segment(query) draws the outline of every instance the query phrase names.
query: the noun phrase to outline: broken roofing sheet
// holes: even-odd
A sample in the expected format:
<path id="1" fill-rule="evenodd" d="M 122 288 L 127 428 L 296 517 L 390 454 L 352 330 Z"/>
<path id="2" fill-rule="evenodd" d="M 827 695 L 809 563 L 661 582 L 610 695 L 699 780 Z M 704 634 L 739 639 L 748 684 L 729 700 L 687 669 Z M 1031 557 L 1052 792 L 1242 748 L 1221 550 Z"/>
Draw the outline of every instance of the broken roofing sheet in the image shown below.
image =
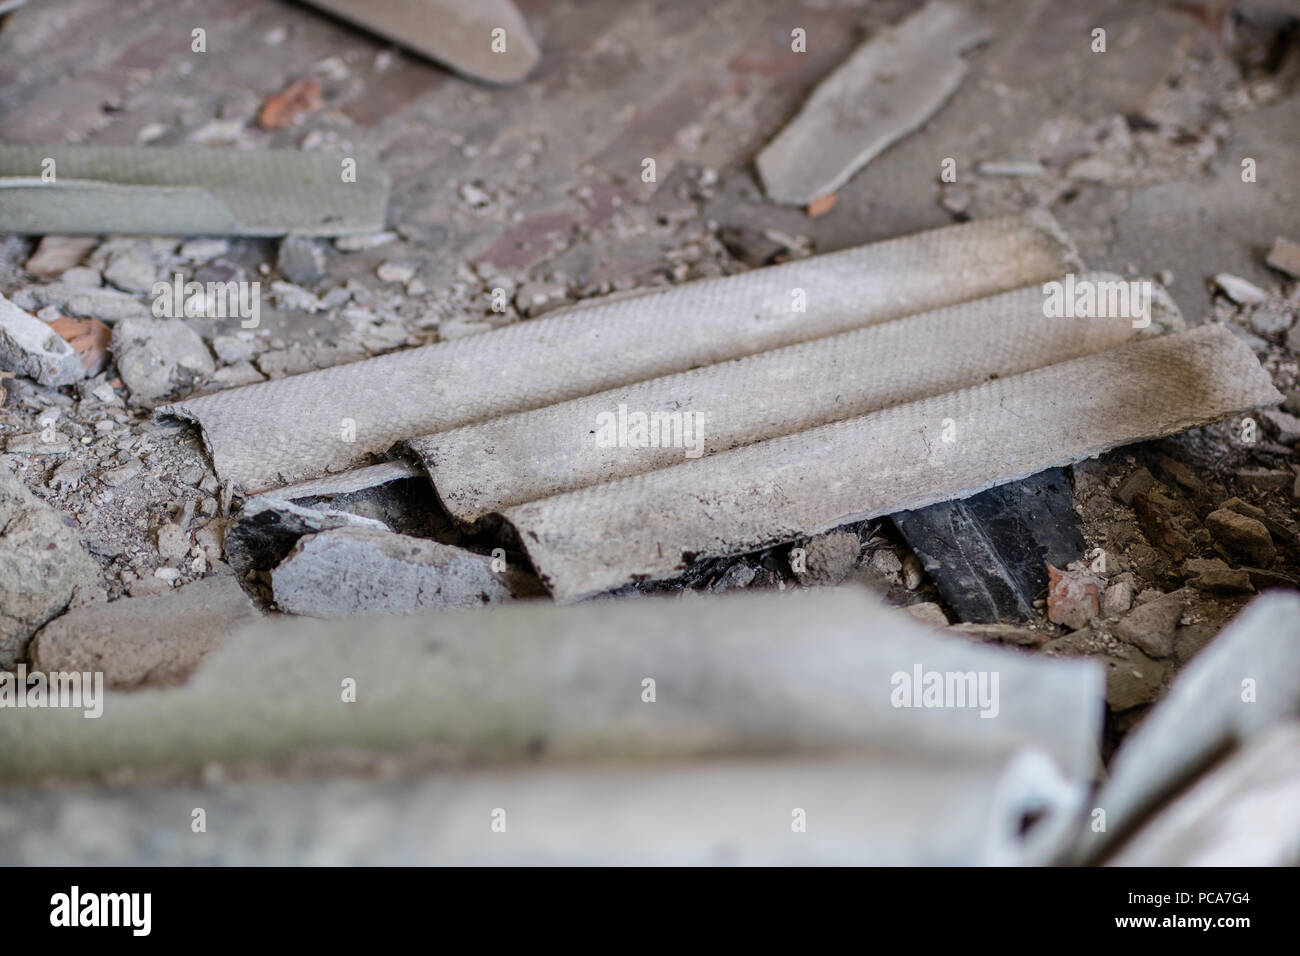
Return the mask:
<path id="1" fill-rule="evenodd" d="M 290 234 L 334 236 L 374 232 L 384 228 L 389 180 L 378 160 L 354 152 L 346 154 L 325 151 L 139 148 L 61 145 L 0 145 L 0 232 L 54 234 L 228 235 L 275 236 Z M 346 177 L 350 162 L 355 164 L 355 180 Z"/>
<path id="2" fill-rule="evenodd" d="M 1102 719 L 1103 672 L 1095 662 L 1035 657 L 936 634 L 858 588 L 811 594 L 735 595 L 691 603 L 664 599 L 596 603 L 570 608 L 523 606 L 470 613 L 374 618 L 359 641 L 355 621 L 278 620 L 244 631 L 207 659 L 184 687 L 105 695 L 102 718 L 86 721 L 78 710 L 14 710 L 0 725 L 0 775 L 10 779 L 77 778 L 109 771 L 196 768 L 215 762 L 279 761 L 361 748 L 398 754 L 432 748 L 453 765 L 516 764 L 570 768 L 607 760 L 653 773 L 652 762 L 689 758 L 844 756 L 906 771 L 916 802 L 904 821 L 891 815 L 849 814 L 879 835 L 903 826 L 918 834 L 943 830 L 943 820 L 962 819 L 962 838 L 950 841 L 1007 863 L 1052 852 L 1070 840 L 1095 766 Z M 958 674 L 975 707 L 922 707 L 920 693 L 938 675 Z M 345 675 L 367 690 L 364 708 L 339 707 L 337 688 Z M 672 704 L 647 708 L 642 695 L 646 675 L 653 675 L 655 698 Z M 977 796 L 955 785 L 960 778 L 977 785 Z M 258 660 L 257 679 L 248 679 L 250 654 Z"/>
<path id="3" fill-rule="evenodd" d="M 804 205 L 834 192 L 872 158 L 928 120 L 960 86 L 968 69 L 960 53 L 988 37 L 988 31 L 968 10 L 947 2 L 932 2 L 897 25 L 874 35 L 816 89 L 799 114 L 758 156 L 755 162 L 767 196 L 778 202 Z"/>
<path id="4" fill-rule="evenodd" d="M 0 858 L 23 865 L 680 865 L 1011 865 L 1041 861 L 1051 843 L 1023 825 L 1068 800 L 1069 784 L 1032 752 L 999 766 L 960 760 L 937 763 L 913 756 L 727 759 L 722 761 L 551 767 L 517 766 L 430 772 L 398 779 L 222 780 L 203 786 L 101 790 L 37 789 L 0 793 Z M 198 805 L 222 823 L 220 841 L 158 839 L 158 820 L 184 818 Z M 508 806 L 512 824 L 510 840 L 480 824 L 484 807 Z M 789 821 L 796 806 L 817 823 L 797 840 L 772 820 Z"/>
<path id="5" fill-rule="evenodd" d="M 450 342 L 403 351 L 360 362 L 204 396 L 168 406 L 167 412 L 199 422 L 218 475 L 251 492 L 353 468 L 402 441 L 648 379 L 850 330 L 1055 278 L 1077 266 L 1077 256 L 1049 215 L 1033 214 L 958 225 L 726 277 L 702 280 L 639 296 L 594 304 Z"/>
<path id="6" fill-rule="evenodd" d="M 1282 398 L 1247 346 L 1221 325 L 1156 337 L 1114 349 L 635 476 L 505 509 L 536 569 L 558 600 L 577 600 L 637 579 L 662 579 L 679 573 L 697 557 L 738 554 L 832 529 L 846 523 L 962 497 L 1052 467 L 1083 460 L 1123 444 L 1168 435 L 1278 401 Z"/>
<path id="7" fill-rule="evenodd" d="M 360 26 L 416 52 L 450 66 L 466 76 L 496 83 L 512 83 L 523 79 L 538 62 L 540 52 L 520 12 L 511 0 L 306 0 L 312 5 Z"/>

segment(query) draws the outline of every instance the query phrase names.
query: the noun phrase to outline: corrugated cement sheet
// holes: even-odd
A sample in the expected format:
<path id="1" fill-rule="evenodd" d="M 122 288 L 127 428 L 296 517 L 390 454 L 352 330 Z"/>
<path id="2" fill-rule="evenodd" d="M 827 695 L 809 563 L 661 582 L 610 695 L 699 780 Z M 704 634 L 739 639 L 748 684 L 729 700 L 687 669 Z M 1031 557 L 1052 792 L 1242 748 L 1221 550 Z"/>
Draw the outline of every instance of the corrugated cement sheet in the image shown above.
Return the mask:
<path id="1" fill-rule="evenodd" d="M 503 513 L 515 528 L 538 573 L 559 601 L 579 600 L 637 579 L 661 579 L 677 575 L 697 557 L 739 554 L 834 528 L 845 523 L 961 497 L 1053 467 L 1073 463 L 1127 443 L 1165 436 L 1282 400 L 1249 348 L 1225 327 L 1216 325 L 1151 339 L 650 472 L 508 508 Z"/>
<path id="2" fill-rule="evenodd" d="M 591 305 L 463 339 L 191 399 L 162 410 L 199 422 L 218 474 L 251 492 L 357 467 L 396 442 L 592 394 L 599 391 L 855 329 L 1056 278 L 1078 264 L 1068 240 L 1048 215 L 1034 214 L 962 224 L 727 277 L 703 280 L 640 296 Z"/>

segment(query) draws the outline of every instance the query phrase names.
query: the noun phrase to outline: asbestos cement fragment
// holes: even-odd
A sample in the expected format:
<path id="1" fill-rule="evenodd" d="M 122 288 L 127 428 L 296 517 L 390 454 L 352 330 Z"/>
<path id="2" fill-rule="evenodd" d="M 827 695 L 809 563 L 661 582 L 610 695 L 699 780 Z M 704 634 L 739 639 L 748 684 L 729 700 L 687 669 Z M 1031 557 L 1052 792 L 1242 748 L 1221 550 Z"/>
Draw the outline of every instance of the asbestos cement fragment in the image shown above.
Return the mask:
<path id="1" fill-rule="evenodd" d="M 855 329 L 1053 279 L 1076 267 L 1077 257 L 1059 227 L 1048 215 L 1033 214 L 967 223 L 721 278 L 705 279 L 628 298 L 600 300 L 456 341 L 400 351 L 364 361 L 212 394 L 169 406 L 165 412 L 200 422 L 218 475 L 252 492 L 354 468 L 398 442 L 643 381 Z"/>
<path id="2" fill-rule="evenodd" d="M 73 527 L 66 525 L 58 512 L 31 494 L 21 480 L 10 471 L 7 460 L 0 457 L 0 669 L 12 669 L 24 656 L 29 638 L 40 627 L 99 584 L 100 569 L 84 550 Z"/>
<path id="3" fill-rule="evenodd" d="M 353 151 L 346 154 L 321 151 L 148 148 L 54 144 L 34 146 L 0 145 L 0 232 L 137 235 L 227 235 L 272 236 L 289 234 L 332 236 L 374 232 L 384 225 L 389 180 L 377 158 Z"/>
<path id="4" fill-rule="evenodd" d="M 893 143 L 920 127 L 958 90 L 968 71 L 960 53 L 987 38 L 989 31 L 961 6 L 941 0 L 934 0 L 898 24 L 875 34 L 819 85 L 797 116 L 757 157 L 756 165 L 768 198 L 781 203 L 804 205 L 836 191 L 857 171 Z"/>
<path id="5" fill-rule="evenodd" d="M 502 513 L 515 528 L 535 568 L 558 601 L 577 600 L 637 580 L 677 576 L 699 558 L 741 554 L 858 521 L 971 495 L 996 485 L 1088 458 L 1123 444 L 1170 435 L 1282 400 L 1251 351 L 1223 326 L 1210 326 L 1136 342 L 1099 353 L 631 477 L 508 508 Z"/>
<path id="6" fill-rule="evenodd" d="M 1106 864 L 1115 866 L 1177 867 L 1196 866 L 1300 866 L 1300 722 L 1288 721 L 1263 731 L 1246 742 L 1240 749 L 1210 771 L 1151 820 Z"/>
<path id="7" fill-rule="evenodd" d="M 429 747 L 464 762 L 656 758 L 860 750 L 1001 765 L 1026 747 L 1042 752 L 1068 780 L 1081 781 L 1091 773 L 1102 723 L 1102 669 L 1095 662 L 1040 658 L 936 634 L 861 590 L 843 588 L 806 593 L 713 595 L 688 602 L 649 598 L 565 608 L 527 603 L 483 610 L 329 620 L 269 619 L 239 634 L 204 662 L 184 687 L 105 694 L 103 718 L 93 721 L 66 710 L 10 710 L 0 722 L 0 775 L 7 779 L 80 776 L 121 768 L 194 768 L 217 762 L 275 759 L 355 748 L 391 753 Z M 921 692 L 936 676 L 955 706 L 926 706 Z M 339 702 L 343 678 L 354 681 L 357 704 Z"/>
<path id="8" fill-rule="evenodd" d="M 1129 834 L 1150 809 L 1182 787 L 1222 753 L 1253 739 L 1273 726 L 1300 714 L 1300 593 L 1272 591 L 1256 599 L 1183 669 L 1165 698 L 1125 741 L 1111 763 L 1109 780 L 1094 799 L 1094 806 L 1105 813 L 1105 829 L 1085 828 L 1076 846 L 1078 861 L 1096 860 L 1120 838 Z"/>
<path id="9" fill-rule="evenodd" d="M 0 796 L 0 856 L 15 865 L 862 865 L 1012 865 L 1044 862 L 1059 842 L 1074 798 L 1073 788 L 1042 755 L 1027 752 L 1005 762 L 929 761 L 922 755 L 880 758 L 782 758 L 556 767 L 516 767 L 429 772 L 397 779 L 249 780 L 217 782 L 204 787 L 146 787 L 132 790 L 6 789 Z M 221 840 L 160 838 L 167 820 L 188 821 L 196 805 L 221 822 Z M 501 808 L 508 837 L 488 826 L 490 808 Z M 802 819 L 808 826 L 792 838 L 791 827 Z"/>
<path id="10" fill-rule="evenodd" d="M 85 369 L 76 350 L 47 323 L 19 308 L 0 294 L 0 367 L 34 379 L 40 385 L 56 387 L 70 384 L 85 378 Z"/>
<path id="11" fill-rule="evenodd" d="M 129 318 L 116 323 L 112 333 L 112 349 L 120 377 L 136 402 L 148 402 L 181 388 L 193 386 L 215 372 L 215 362 L 201 336 L 180 319 L 145 319 Z"/>
<path id="12" fill-rule="evenodd" d="M 368 0 L 364 4 L 348 0 L 308 0 L 312 5 L 358 25 L 409 49 L 447 65 L 466 76 L 494 83 L 508 84 L 522 80 L 538 62 L 541 54 L 523 18 L 512 0 Z"/>
<path id="13" fill-rule="evenodd" d="M 926 313 L 629 386 L 442 433 L 407 443 L 420 455 L 446 509 L 466 523 L 517 504 L 626 477 L 972 385 L 1118 346 L 1140 335 L 1129 319 L 1046 320 L 1042 288 L 1036 285 Z M 1150 332 L 1183 326 L 1176 309 L 1162 289 Z M 1119 278 L 1096 272 L 1086 278 L 1104 282 Z"/>
<path id="14" fill-rule="evenodd" d="M 48 624 L 31 639 L 31 671 L 104 672 L 106 687 L 117 689 L 182 683 L 205 657 L 239 629 L 257 620 L 260 615 L 233 575 L 226 573 L 211 576 L 159 595 L 126 598 L 72 609 Z"/>
<path id="15" fill-rule="evenodd" d="M 286 613 L 322 617 L 367 613 L 405 614 L 424 609 L 478 607 L 506 602 L 517 596 L 545 593 L 532 576 L 503 566 L 501 571 L 494 570 L 492 557 L 434 541 L 365 528 L 341 528 L 303 537 L 271 575 L 275 603 Z"/>

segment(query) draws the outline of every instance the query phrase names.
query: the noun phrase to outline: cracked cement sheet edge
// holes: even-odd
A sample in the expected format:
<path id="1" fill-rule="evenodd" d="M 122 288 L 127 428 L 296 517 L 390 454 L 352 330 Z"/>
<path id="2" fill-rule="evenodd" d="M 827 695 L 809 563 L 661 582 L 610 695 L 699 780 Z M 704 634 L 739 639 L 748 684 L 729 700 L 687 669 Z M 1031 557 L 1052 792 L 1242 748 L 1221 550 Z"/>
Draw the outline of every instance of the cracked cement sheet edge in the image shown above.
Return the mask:
<path id="1" fill-rule="evenodd" d="M 1174 792 L 1226 749 L 1244 743 L 1276 722 L 1300 715 L 1300 593 L 1274 590 L 1253 600 L 1223 631 L 1184 668 L 1163 699 L 1116 753 L 1108 781 L 1097 796 L 1095 805 L 1107 811 L 1107 826 L 1104 832 L 1083 831 L 1078 844 L 1078 862 L 1094 859 L 1127 833 L 1159 801 Z M 1255 681 L 1255 700 L 1243 700 L 1245 679 Z"/>
<path id="2" fill-rule="evenodd" d="M 509 0 L 306 0 L 311 5 L 451 67 L 463 75 L 493 83 L 506 84 L 521 81 L 535 66 L 540 58 L 540 51 L 517 7 Z M 503 30 L 504 50 L 494 50 L 494 29 Z"/>
<path id="3" fill-rule="evenodd" d="M 365 154 L 286 150 L 182 149 L 52 145 L 32 146 L 0 145 L 0 232 L 51 234 L 129 234 L 278 236 L 288 234 L 330 236 L 374 232 L 384 228 L 389 180 L 378 160 Z M 341 161 L 349 156 L 356 161 L 356 182 L 343 182 Z M 55 160 L 55 182 L 43 182 L 40 175 L 46 158 Z"/>
<path id="4" fill-rule="evenodd" d="M 1127 443 L 1169 435 L 1282 400 L 1249 348 L 1223 326 L 1204 326 L 1193 331 L 1162 336 L 972 387 L 505 510 L 534 566 L 558 601 L 575 601 L 634 581 L 671 578 L 697 558 L 735 555 L 829 530 L 840 525 L 965 496 L 1054 467 L 1073 463 Z"/>
<path id="5" fill-rule="evenodd" d="M 195 768 L 214 762 L 273 760 L 346 748 L 394 752 L 427 745 L 457 762 L 656 758 L 861 750 L 1000 761 L 1024 747 L 1039 748 L 1072 780 L 1084 781 L 1096 762 L 1104 699 L 1104 671 L 1097 662 L 1034 657 L 936 633 L 860 589 L 716 597 L 687 602 L 661 599 L 564 607 L 525 604 L 494 609 L 329 621 L 283 618 L 241 631 L 203 662 L 185 687 L 106 694 L 101 718 L 88 720 L 74 709 L 8 709 L 0 723 L 0 780 L 85 776 L 125 768 Z M 981 706 L 943 709 L 893 706 L 899 680 L 946 672 L 997 675 L 996 718 L 981 717 Z M 356 679 L 361 705 L 339 706 L 340 679 Z M 653 675 L 659 705 L 642 701 L 643 678 Z"/>
<path id="6" fill-rule="evenodd" d="M 185 400 L 159 411 L 198 422 L 219 476 L 253 492 L 353 468 L 390 449 L 395 443 L 649 379 L 805 341 L 1060 277 L 1079 264 L 1071 243 L 1050 215 L 1034 213 L 956 225 L 726 277 L 698 281 L 640 296 L 548 315 L 474 336 Z M 794 293 L 804 290 L 807 311 L 794 311 Z"/>
<path id="7" fill-rule="evenodd" d="M 440 499 L 452 516 L 467 523 L 510 506 L 677 464 L 681 461 L 796 432 L 1112 348 L 1142 334 L 1128 318 L 1097 319 L 1045 318 L 1043 289 L 1038 285 L 566 402 L 409 442 L 428 470 Z M 618 440 L 617 423 L 633 415 L 658 416 L 657 442 L 636 448 Z M 1181 316 L 1169 295 L 1154 285 L 1148 333 L 1184 328 Z M 1101 272 L 1082 275 L 1080 282 L 1122 282 L 1121 277 Z"/>
<path id="8" fill-rule="evenodd" d="M 40 788 L 0 791 L 0 857 L 12 865 L 775 865 L 1031 865 L 1048 861 L 1064 835 L 1068 839 L 1076 789 L 1042 754 L 1026 749 L 1004 762 L 932 761 L 919 754 L 865 760 L 859 756 L 729 759 L 704 762 L 436 770 L 386 779 L 224 780 L 201 786 L 149 786 L 126 789 Z M 159 839 L 159 820 L 188 820 L 197 805 L 221 823 L 221 840 Z M 508 807 L 510 840 L 484 825 L 485 808 Z M 815 823 L 796 840 L 782 824 L 797 806 Z"/>
<path id="9" fill-rule="evenodd" d="M 1206 773 L 1151 819 L 1105 864 L 1109 866 L 1300 866 L 1300 722 L 1294 720 L 1270 726 L 1243 743 L 1242 747 Z"/>
<path id="10" fill-rule="evenodd" d="M 871 37 L 818 86 L 799 113 L 755 159 L 766 196 L 780 203 L 805 204 L 835 191 L 887 147 L 920 127 L 949 100 L 965 79 L 968 68 L 960 52 L 988 38 L 990 32 L 966 10 L 945 2 L 931 2 L 917 13 Z"/>

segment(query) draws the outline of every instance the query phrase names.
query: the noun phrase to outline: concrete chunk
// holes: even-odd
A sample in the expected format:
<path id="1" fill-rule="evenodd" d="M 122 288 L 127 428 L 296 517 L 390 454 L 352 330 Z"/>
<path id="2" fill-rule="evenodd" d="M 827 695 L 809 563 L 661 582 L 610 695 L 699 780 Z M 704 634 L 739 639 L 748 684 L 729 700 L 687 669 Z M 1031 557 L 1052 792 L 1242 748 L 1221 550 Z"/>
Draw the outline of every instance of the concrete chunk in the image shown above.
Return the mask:
<path id="1" fill-rule="evenodd" d="M 0 669 L 11 669 L 24 655 L 30 636 L 46 622 L 61 612 L 76 598 L 99 584 L 99 567 L 83 549 L 73 528 L 65 524 L 59 513 L 32 495 L 21 481 L 11 473 L 5 460 L 0 457 Z"/>
<path id="2" fill-rule="evenodd" d="M 1300 278 L 1300 244 L 1282 237 L 1277 237 L 1266 260 L 1268 265 L 1295 278 Z"/>
<path id="3" fill-rule="evenodd" d="M 202 338 L 180 319 L 124 319 L 113 328 L 112 346 L 120 376 L 130 391 L 133 399 L 147 401 L 159 398 L 179 388 L 193 385 L 215 372 L 215 363 Z"/>
<path id="4" fill-rule="evenodd" d="M 226 571 L 156 596 L 124 598 L 105 604 L 75 608 L 46 625 L 31 641 L 32 671 L 103 671 L 107 687 L 118 689 L 182 683 L 208 653 L 216 649 L 233 633 L 261 616 L 232 574 Z"/>
<path id="5" fill-rule="evenodd" d="M 67 385 L 84 378 L 85 370 L 74 348 L 45 322 L 27 313 L 0 295 L 0 366 L 36 380 L 39 384 L 52 387 Z"/>
<path id="6" fill-rule="evenodd" d="M 360 613 L 400 614 L 428 608 L 467 608 L 502 603 L 526 591 L 527 575 L 513 570 L 493 571 L 493 557 L 428 540 L 364 528 L 340 528 L 303 537 L 271 575 L 276 604 L 287 613 L 326 617 Z"/>

